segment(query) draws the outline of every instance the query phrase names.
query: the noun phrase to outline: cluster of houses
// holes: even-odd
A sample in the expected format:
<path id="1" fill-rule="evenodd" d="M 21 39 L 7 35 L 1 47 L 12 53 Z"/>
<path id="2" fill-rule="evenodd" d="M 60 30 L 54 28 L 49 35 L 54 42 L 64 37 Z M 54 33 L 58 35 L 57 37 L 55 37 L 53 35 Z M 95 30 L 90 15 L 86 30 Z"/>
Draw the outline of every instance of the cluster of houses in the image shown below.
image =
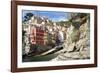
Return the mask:
<path id="1" fill-rule="evenodd" d="M 30 49 L 30 44 L 33 45 L 37 44 L 41 45 L 45 45 L 52 46 L 59 44 L 56 40 L 57 40 L 57 33 L 59 33 L 58 36 L 60 34 L 61 35 L 60 40 L 62 40 L 62 43 L 64 39 L 63 34 L 63 33 L 66 29 L 66 28 L 56 24 L 56 23 L 51 21 L 47 18 L 46 17 L 32 16 L 30 20 L 23 22 L 22 26 L 23 30 L 22 30 L 24 34 L 23 35 L 23 49 L 25 52 L 23 53 L 28 53 Z"/>

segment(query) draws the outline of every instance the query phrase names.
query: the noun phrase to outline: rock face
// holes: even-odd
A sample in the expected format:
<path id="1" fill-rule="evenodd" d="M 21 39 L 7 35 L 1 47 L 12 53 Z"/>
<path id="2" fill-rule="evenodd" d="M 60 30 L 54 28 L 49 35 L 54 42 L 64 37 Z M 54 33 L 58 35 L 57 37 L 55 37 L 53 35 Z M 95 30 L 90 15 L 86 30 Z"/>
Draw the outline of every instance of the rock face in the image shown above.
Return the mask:
<path id="1" fill-rule="evenodd" d="M 87 19 L 87 16 L 85 16 L 81 18 L 83 19 L 83 18 L 87 20 L 85 22 L 80 24 L 79 29 L 77 29 L 75 30 L 74 26 L 70 26 L 67 30 L 66 35 L 67 33 L 66 38 L 67 38 L 64 43 L 64 49 L 59 52 L 59 56 L 52 60 L 54 61 L 59 60 L 57 61 L 61 60 L 59 61 L 64 60 L 69 60 L 84 59 L 90 59 L 90 38 L 89 34 L 90 36 L 89 24 L 90 26 L 89 19 Z M 80 19 L 82 23 L 83 20 Z"/>

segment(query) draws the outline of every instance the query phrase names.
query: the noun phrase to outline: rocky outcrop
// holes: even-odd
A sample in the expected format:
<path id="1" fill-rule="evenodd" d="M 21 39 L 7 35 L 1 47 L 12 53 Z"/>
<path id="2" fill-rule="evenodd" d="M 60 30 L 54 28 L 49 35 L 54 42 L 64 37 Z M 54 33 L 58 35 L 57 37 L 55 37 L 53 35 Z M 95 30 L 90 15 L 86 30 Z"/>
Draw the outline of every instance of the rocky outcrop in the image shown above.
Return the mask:
<path id="1" fill-rule="evenodd" d="M 90 35 L 89 37 L 90 33 L 89 27 L 90 23 L 89 25 L 89 18 L 88 20 L 86 16 L 83 16 L 85 17 L 81 17 L 87 20 L 85 22 L 80 24 L 79 29 L 73 30 L 75 29 L 73 25 L 73 27 L 71 26 L 67 29 L 67 33 L 66 31 L 67 37 L 66 35 L 67 38 L 64 43 L 64 48 L 63 46 L 64 49 L 59 52 L 59 56 L 54 59 L 53 60 L 53 61 L 60 60 L 69 60 L 84 59 L 90 59 Z M 81 22 L 82 22 L 82 21 L 80 18 Z M 71 31 L 68 31 L 69 30 Z"/>

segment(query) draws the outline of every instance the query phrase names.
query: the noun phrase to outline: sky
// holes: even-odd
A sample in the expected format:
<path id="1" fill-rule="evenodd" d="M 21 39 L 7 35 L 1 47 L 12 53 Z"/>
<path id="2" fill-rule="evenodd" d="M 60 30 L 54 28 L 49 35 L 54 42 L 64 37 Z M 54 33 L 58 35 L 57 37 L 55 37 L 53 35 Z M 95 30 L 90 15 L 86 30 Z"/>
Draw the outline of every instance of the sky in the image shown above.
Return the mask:
<path id="1" fill-rule="evenodd" d="M 24 15 L 25 17 L 26 13 L 30 13 L 30 12 L 34 14 L 35 15 L 42 16 L 48 18 L 48 19 L 54 21 L 52 22 L 64 21 L 68 20 L 70 13 L 66 12 L 60 12 L 56 11 L 58 12 L 54 11 L 42 11 L 28 10 L 23 10 L 22 13 L 22 17 L 24 20 Z"/>

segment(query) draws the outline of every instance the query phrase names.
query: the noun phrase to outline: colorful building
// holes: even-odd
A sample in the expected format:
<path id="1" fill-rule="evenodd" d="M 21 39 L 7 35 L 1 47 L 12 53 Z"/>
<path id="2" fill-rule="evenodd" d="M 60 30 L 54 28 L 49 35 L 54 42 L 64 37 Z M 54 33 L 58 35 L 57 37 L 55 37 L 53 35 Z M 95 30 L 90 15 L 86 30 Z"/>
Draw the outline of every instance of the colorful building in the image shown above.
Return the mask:
<path id="1" fill-rule="evenodd" d="M 44 32 L 45 34 L 44 30 L 41 30 L 40 28 L 32 26 L 31 28 L 30 37 L 31 44 L 37 44 L 44 45 L 45 44 L 44 39 Z"/>

